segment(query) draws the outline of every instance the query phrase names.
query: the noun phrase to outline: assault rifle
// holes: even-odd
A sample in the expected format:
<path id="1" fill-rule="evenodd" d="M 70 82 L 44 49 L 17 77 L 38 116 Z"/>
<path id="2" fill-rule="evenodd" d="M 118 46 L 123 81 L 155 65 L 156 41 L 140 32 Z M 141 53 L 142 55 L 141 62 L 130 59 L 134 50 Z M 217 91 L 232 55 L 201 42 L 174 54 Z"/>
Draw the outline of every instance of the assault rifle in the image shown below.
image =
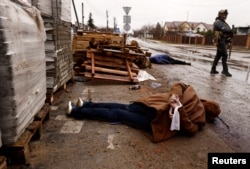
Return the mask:
<path id="1" fill-rule="evenodd" d="M 228 54 L 228 59 L 230 59 L 232 50 L 233 43 L 234 29 L 234 25 L 232 25 L 232 31 L 233 31 L 231 36 L 230 39 L 229 43 L 228 44 L 228 51 L 229 49 Z"/>

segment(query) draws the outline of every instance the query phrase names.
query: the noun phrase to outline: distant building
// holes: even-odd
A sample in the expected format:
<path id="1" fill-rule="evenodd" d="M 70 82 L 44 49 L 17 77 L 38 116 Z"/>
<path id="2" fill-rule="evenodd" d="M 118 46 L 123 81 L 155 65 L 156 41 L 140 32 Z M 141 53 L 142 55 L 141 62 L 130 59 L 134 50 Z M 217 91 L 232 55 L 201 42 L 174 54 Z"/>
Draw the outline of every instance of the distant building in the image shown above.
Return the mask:
<path id="1" fill-rule="evenodd" d="M 206 32 L 210 30 L 212 31 L 213 29 L 213 24 L 208 24 L 201 22 L 196 22 L 178 21 L 174 21 L 172 22 L 165 22 L 163 30 L 164 30 L 164 34 L 168 33 L 166 32 L 184 33 L 188 33 L 192 32 L 193 33 L 197 33 Z"/>
<path id="2" fill-rule="evenodd" d="M 238 27 L 236 30 L 236 34 L 241 35 L 246 35 L 250 33 L 250 26 L 246 27 Z"/>

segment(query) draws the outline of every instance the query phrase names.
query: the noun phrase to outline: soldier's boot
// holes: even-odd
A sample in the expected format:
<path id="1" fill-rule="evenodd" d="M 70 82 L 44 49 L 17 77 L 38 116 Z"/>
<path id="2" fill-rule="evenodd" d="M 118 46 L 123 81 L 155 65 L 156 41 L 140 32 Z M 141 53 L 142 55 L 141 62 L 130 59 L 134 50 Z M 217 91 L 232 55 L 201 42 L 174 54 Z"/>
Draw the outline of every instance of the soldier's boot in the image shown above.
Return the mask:
<path id="1" fill-rule="evenodd" d="M 216 71 L 216 67 L 214 66 L 212 66 L 210 73 L 211 74 L 218 74 L 220 72 Z"/>
<path id="2" fill-rule="evenodd" d="M 222 70 L 224 71 L 220 72 L 226 76 L 231 77 L 233 75 L 227 71 Z"/>
<path id="3" fill-rule="evenodd" d="M 223 63 L 222 61 L 223 69 L 221 73 L 228 77 L 231 77 L 233 75 L 228 72 L 228 67 L 226 63 L 225 62 Z"/>
<path id="4" fill-rule="evenodd" d="M 210 73 L 213 74 L 217 74 L 220 72 L 216 71 L 216 67 L 219 61 L 220 57 L 219 57 L 216 55 L 214 60 L 212 66 Z"/>

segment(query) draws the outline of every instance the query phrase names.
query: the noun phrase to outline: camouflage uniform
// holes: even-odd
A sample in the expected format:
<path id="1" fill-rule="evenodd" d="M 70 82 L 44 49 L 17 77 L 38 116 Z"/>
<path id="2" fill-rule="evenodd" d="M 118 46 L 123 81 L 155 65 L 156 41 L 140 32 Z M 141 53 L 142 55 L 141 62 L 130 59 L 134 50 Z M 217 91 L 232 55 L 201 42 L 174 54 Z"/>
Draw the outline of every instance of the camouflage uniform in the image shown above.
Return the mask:
<path id="1" fill-rule="evenodd" d="M 227 76 L 233 76 L 228 72 L 228 68 L 227 61 L 228 56 L 227 49 L 230 42 L 231 44 L 231 40 L 233 35 L 233 31 L 230 27 L 225 21 L 226 18 L 228 13 L 227 14 L 227 10 L 220 10 L 218 16 L 215 21 L 214 24 L 214 39 L 213 41 L 214 43 L 217 47 L 216 56 L 215 56 L 211 70 L 210 74 L 217 74 L 218 72 L 217 70 L 216 72 L 216 67 L 221 57 L 222 59 L 222 64 L 223 68 L 222 73 L 223 74 Z"/>

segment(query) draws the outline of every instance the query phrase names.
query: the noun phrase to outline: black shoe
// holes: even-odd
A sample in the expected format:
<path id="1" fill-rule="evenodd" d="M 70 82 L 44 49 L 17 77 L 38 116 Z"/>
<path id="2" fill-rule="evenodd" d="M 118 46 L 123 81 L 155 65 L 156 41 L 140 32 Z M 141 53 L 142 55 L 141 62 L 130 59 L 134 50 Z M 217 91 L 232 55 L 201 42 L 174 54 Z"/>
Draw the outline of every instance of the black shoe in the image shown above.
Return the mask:
<path id="1" fill-rule="evenodd" d="M 225 75 L 226 76 L 231 77 L 233 75 L 228 72 L 222 71 L 221 73 Z"/>
<path id="2" fill-rule="evenodd" d="M 218 74 L 219 72 L 215 70 L 211 70 L 210 73 L 211 74 Z"/>

